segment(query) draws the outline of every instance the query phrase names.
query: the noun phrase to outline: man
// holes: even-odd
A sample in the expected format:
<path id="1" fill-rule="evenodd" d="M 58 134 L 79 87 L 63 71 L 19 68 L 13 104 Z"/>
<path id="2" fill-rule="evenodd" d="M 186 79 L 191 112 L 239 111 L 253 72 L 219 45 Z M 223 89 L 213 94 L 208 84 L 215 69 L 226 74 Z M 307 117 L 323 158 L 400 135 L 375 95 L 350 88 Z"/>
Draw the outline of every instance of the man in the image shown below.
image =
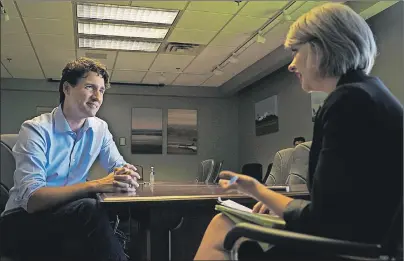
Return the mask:
<path id="1" fill-rule="evenodd" d="M 294 139 L 293 144 L 295 148 L 298 144 L 304 143 L 306 141 L 304 137 L 297 137 L 295 138 Z"/>
<path id="2" fill-rule="evenodd" d="M 105 122 L 95 116 L 103 101 L 103 96 L 109 83 L 109 77 L 106 68 L 98 62 L 85 58 L 81 58 L 67 64 L 63 71 L 59 87 L 60 97 L 60 105 L 50 113 L 43 114 L 23 123 L 19 133 L 19 138 L 12 151 L 16 161 L 16 170 L 14 174 L 14 186 L 10 191 L 10 197 L 0 220 L 0 225 L 3 247 L 7 244 L 8 250 L 30 260 L 44 259 L 59 260 L 66 258 L 73 260 L 127 260 L 122 248 L 114 234 L 109 222 L 108 216 L 92 196 L 99 192 L 133 192 L 139 186 L 136 179 L 140 178 L 134 166 L 127 164 L 119 153 Z M 102 179 L 87 181 L 89 170 L 98 156 L 101 164 L 110 174 Z"/>

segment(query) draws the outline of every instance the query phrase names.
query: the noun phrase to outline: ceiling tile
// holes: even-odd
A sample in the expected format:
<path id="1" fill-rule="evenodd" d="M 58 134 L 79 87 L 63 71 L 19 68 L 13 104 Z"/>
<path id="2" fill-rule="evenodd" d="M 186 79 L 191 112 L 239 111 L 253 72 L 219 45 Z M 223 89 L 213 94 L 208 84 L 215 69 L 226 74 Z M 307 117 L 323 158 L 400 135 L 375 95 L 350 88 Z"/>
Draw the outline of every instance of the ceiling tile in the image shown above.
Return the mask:
<path id="1" fill-rule="evenodd" d="M 239 60 L 239 62 L 234 64 L 230 63 L 227 63 L 223 70 L 224 72 L 237 74 L 253 64 L 262 58 L 266 55 L 271 51 L 274 49 L 270 49 L 264 44 L 258 43 L 254 43 L 251 45 L 238 56 Z M 268 42 L 272 42 L 270 41 L 266 41 L 266 43 Z M 278 47 L 280 44 L 276 46 Z"/>
<path id="2" fill-rule="evenodd" d="M 110 81 L 114 82 L 133 83 L 141 83 L 142 80 L 146 72 L 142 72 L 130 70 L 114 70 Z"/>
<path id="3" fill-rule="evenodd" d="M 297 1 L 291 6 L 287 9 L 287 13 L 291 16 L 292 20 L 296 20 L 302 15 L 306 13 L 316 6 L 321 5 L 327 3 L 327 1 L 302 1 L 304 2 Z"/>
<path id="4" fill-rule="evenodd" d="M 285 6 L 288 2 L 289 1 L 249 1 L 243 8 L 239 13 L 238 15 L 245 16 L 259 17 L 266 18 L 270 18 L 278 11 Z"/>
<path id="5" fill-rule="evenodd" d="M 114 69 L 117 70 L 138 70 L 143 71 L 141 70 L 147 71 L 154 60 L 157 54 L 149 53 L 126 52 L 120 51 L 119 50 L 118 55 Z"/>
<path id="6" fill-rule="evenodd" d="M 30 60 L 37 60 L 34 52 L 31 46 L 23 46 L 16 48 L 13 46 L 3 46 L 5 47 L 1 49 L 1 59 L 4 65 L 8 68 L 9 65 L 12 65 L 16 63 L 25 59 Z M 7 58 L 11 58 L 12 60 L 11 62 L 7 62 Z"/>
<path id="7" fill-rule="evenodd" d="M 23 34 L 2 34 L 1 37 L 1 46 L 31 46 L 31 42 L 30 42 L 28 37 L 26 33 L 21 33 Z"/>
<path id="8" fill-rule="evenodd" d="M 192 86 L 198 86 L 200 85 L 212 75 L 211 73 L 209 74 L 187 74 L 181 73 L 177 78 L 172 84 L 173 85 Z"/>
<path id="9" fill-rule="evenodd" d="M 31 34 L 30 36 L 32 41 L 35 48 L 49 48 L 66 49 L 71 50 L 76 48 L 74 41 L 74 38 L 67 35 L 42 34 Z"/>
<path id="10" fill-rule="evenodd" d="M 265 39 L 266 37 L 266 42 L 262 45 L 267 49 L 271 49 L 271 51 L 283 44 L 286 38 L 289 29 L 292 24 L 292 22 L 280 22 L 274 21 L 275 26 L 274 26 L 268 31 L 264 34 Z"/>
<path id="11" fill-rule="evenodd" d="M 42 63 L 42 61 L 41 60 L 41 64 L 44 71 L 45 75 L 46 78 L 59 79 L 61 79 L 62 72 L 67 63 L 63 63 L 65 64 L 63 66 L 61 62 L 60 65 L 62 66 L 56 66 L 54 63 L 53 66 L 50 62 L 50 65 Z"/>
<path id="12" fill-rule="evenodd" d="M 267 20 L 266 18 L 259 18 L 242 16 L 238 15 L 227 25 L 225 27 L 222 31 L 222 32 L 227 33 L 233 33 L 237 34 L 244 33 L 251 33 L 259 29 Z"/>
<path id="13" fill-rule="evenodd" d="M 1 21 L 1 35 L 6 34 L 22 34 L 26 33 L 25 29 L 22 22 L 20 18 L 16 17 L 9 17 L 11 18 L 7 21 Z"/>
<path id="14" fill-rule="evenodd" d="M 163 54 L 159 54 L 150 69 L 150 70 L 156 72 L 181 72 L 195 57 L 196 56 L 184 55 Z"/>
<path id="15" fill-rule="evenodd" d="M 251 35 L 252 34 L 239 34 L 227 33 L 221 32 L 211 41 L 209 45 L 212 46 L 226 46 L 237 47 L 244 43 Z"/>
<path id="16" fill-rule="evenodd" d="M 233 74 L 229 73 L 225 73 L 221 75 L 212 75 L 212 77 L 207 80 L 202 84 L 199 86 L 212 87 L 218 87 L 222 85 L 222 84 L 226 82 L 234 76 Z"/>
<path id="17" fill-rule="evenodd" d="M 76 59 L 76 55 L 75 50 L 70 50 L 54 48 L 37 48 L 36 51 L 39 59 L 41 63 L 41 65 L 46 64 L 58 68 L 58 70 L 62 71 L 62 70 L 68 62 L 72 61 Z"/>
<path id="18" fill-rule="evenodd" d="M 95 55 L 92 57 L 98 57 L 106 55 L 107 59 L 99 59 L 95 58 L 95 60 L 97 60 L 101 63 L 105 65 L 108 69 L 112 69 L 115 61 L 116 53 L 118 52 L 114 51 L 95 50 L 89 49 L 85 49 L 79 48 L 81 49 L 77 49 L 77 58 L 89 56 Z"/>
<path id="19" fill-rule="evenodd" d="M 179 74 L 177 73 L 168 73 L 152 72 L 148 72 L 143 80 L 143 83 L 146 84 L 158 84 L 163 83 L 167 85 L 169 85 L 177 78 Z M 160 82 L 160 79 L 162 75 L 165 79 L 163 82 Z"/>
<path id="20" fill-rule="evenodd" d="M 12 78 L 12 77 L 9 73 L 5 68 L 2 63 L 1 66 L 1 77 L 4 78 Z"/>
<path id="21" fill-rule="evenodd" d="M 76 59 L 76 53 L 74 49 L 73 50 L 61 49 L 57 48 L 53 47 L 55 48 L 38 48 L 36 49 L 38 56 L 44 60 L 66 60 L 64 59 L 72 60 Z"/>
<path id="22" fill-rule="evenodd" d="M 240 56 L 240 60 L 238 63 L 234 64 L 230 63 L 226 64 L 222 70 L 224 73 L 225 74 L 231 74 L 236 75 L 243 71 L 250 66 L 259 60 L 259 58 L 262 58 L 264 55 L 260 56 L 262 57 L 258 57 L 259 56 L 257 55 L 253 57 Z"/>
<path id="23" fill-rule="evenodd" d="M 208 46 L 196 57 L 186 69 L 185 72 L 196 73 L 204 73 L 209 72 L 229 55 L 234 51 L 234 47 L 218 46 Z"/>
<path id="24" fill-rule="evenodd" d="M 132 1 L 132 6 L 150 7 L 152 8 L 163 9 L 167 9 L 180 10 L 184 9 L 188 2 L 186 1 Z"/>
<path id="25" fill-rule="evenodd" d="M 173 30 L 173 31 L 168 39 L 169 42 L 191 43 L 196 44 L 200 44 L 204 45 L 208 44 L 211 40 L 217 33 L 218 32 L 210 31 L 194 30 L 177 28 Z"/>
<path id="26" fill-rule="evenodd" d="M 17 5 L 21 13 L 22 17 L 33 18 L 46 18 L 51 19 L 51 18 L 64 20 L 63 19 L 71 18 L 73 13 L 72 10 L 72 3 L 69 1 L 59 1 L 55 2 L 49 1 L 42 1 L 44 2 L 38 1 L 33 2 L 23 1 L 18 1 Z"/>
<path id="27" fill-rule="evenodd" d="M 15 17 L 19 18 L 19 14 L 16 8 L 13 0 L 2 0 L 2 2 L 7 14 L 8 14 L 10 18 Z M 4 21 L 0 22 L 3 23 L 4 23 Z"/>
<path id="28" fill-rule="evenodd" d="M 233 14 L 237 13 L 239 9 L 240 9 L 245 5 L 245 1 L 238 4 L 236 2 L 230 1 L 191 1 L 186 10 L 211 12 L 216 13 Z"/>
<path id="29" fill-rule="evenodd" d="M 73 38 L 74 36 L 74 31 L 72 17 L 64 19 L 53 19 L 31 18 L 24 18 L 25 23 L 29 34 L 50 34 L 67 35 Z"/>
<path id="30" fill-rule="evenodd" d="M 1 60 L 4 65 L 9 71 L 13 76 L 15 78 L 22 78 L 43 79 L 44 77 L 39 65 L 38 61 L 32 48 L 28 46 L 23 46 L 16 48 L 10 46 L 6 46 L 1 49 Z M 13 59 L 9 62 L 6 58 L 10 58 Z"/>
<path id="31" fill-rule="evenodd" d="M 205 12 L 193 11 L 185 11 L 182 15 L 179 21 L 176 26 L 176 28 L 191 29 L 195 30 L 214 31 L 218 31 L 234 16 L 227 14 L 221 14 Z"/>
<path id="32" fill-rule="evenodd" d="M 224 73 L 230 73 L 237 74 L 244 70 L 283 44 L 285 37 L 290 26 L 292 22 L 281 22 L 281 19 L 277 19 L 270 25 L 275 25 L 265 34 L 265 38 L 268 40 L 264 43 L 258 43 L 253 40 L 246 47 L 239 50 L 238 54 L 239 62 L 235 64 L 227 63 L 223 69 Z"/>

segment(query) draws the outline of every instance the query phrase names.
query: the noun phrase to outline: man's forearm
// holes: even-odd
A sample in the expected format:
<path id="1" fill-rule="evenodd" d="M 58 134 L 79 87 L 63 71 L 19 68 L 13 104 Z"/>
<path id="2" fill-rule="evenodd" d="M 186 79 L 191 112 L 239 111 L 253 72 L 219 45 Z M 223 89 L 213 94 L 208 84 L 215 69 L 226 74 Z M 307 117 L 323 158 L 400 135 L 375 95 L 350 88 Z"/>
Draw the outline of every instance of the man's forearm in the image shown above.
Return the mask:
<path id="1" fill-rule="evenodd" d="M 277 215 L 281 217 L 283 217 L 283 212 L 285 211 L 286 207 L 289 203 L 289 202 L 293 200 L 292 198 L 285 196 L 279 193 L 273 191 L 267 188 L 263 185 L 259 184 L 256 191 L 253 196 L 258 200 L 265 204 L 268 207 Z"/>
<path id="2" fill-rule="evenodd" d="M 69 186 L 61 187 L 43 187 L 35 191 L 31 196 L 28 201 L 27 208 L 27 212 L 32 213 L 50 208 L 68 201 L 85 197 L 89 195 L 89 193 L 95 192 L 95 186 L 94 182 L 86 182 Z"/>

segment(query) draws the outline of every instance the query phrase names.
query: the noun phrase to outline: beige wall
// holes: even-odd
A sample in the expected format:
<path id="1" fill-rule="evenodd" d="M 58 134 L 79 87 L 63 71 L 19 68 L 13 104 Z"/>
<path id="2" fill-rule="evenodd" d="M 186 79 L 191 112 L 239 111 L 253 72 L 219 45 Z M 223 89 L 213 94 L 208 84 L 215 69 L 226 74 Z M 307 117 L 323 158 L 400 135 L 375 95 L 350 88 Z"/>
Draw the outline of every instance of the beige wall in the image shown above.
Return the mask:
<path id="1" fill-rule="evenodd" d="M 399 100 L 403 105 L 404 101 L 404 82 L 403 78 L 404 70 L 404 2 L 399 2 L 375 16 L 371 18 L 368 22 L 375 36 L 379 54 L 376 60 L 375 65 L 371 73 L 373 75 L 379 77 Z"/>
<path id="2" fill-rule="evenodd" d="M 104 102 L 99 112 L 98 116 L 106 121 L 116 141 L 121 137 L 126 137 L 127 145 L 118 147 L 121 153 L 127 161 L 138 164 L 143 165 L 145 169 L 145 177 L 147 181 L 149 170 L 151 165 L 155 166 L 156 172 L 156 180 L 193 180 L 196 176 L 199 162 L 210 157 L 219 160 L 224 160 L 224 167 L 234 170 L 238 165 L 238 143 L 237 124 L 238 120 L 237 109 L 237 98 L 203 98 L 160 96 L 154 96 L 106 94 Z M 175 108 L 194 109 L 198 110 L 198 134 L 199 142 L 198 155 L 145 155 L 131 154 L 130 149 L 131 119 L 131 107 L 142 107 L 163 108 L 164 122 L 166 121 L 167 108 Z M 23 121 L 36 116 L 36 106 L 57 106 L 59 97 L 58 92 L 1 90 L 1 133 L 17 133 Z M 91 176 L 97 177 L 105 174 L 102 170 L 95 168 Z M 164 133 L 163 146 L 166 146 L 166 134 Z M 3 85 L 2 89 L 8 87 Z M 164 147 L 163 152 L 167 151 Z"/>

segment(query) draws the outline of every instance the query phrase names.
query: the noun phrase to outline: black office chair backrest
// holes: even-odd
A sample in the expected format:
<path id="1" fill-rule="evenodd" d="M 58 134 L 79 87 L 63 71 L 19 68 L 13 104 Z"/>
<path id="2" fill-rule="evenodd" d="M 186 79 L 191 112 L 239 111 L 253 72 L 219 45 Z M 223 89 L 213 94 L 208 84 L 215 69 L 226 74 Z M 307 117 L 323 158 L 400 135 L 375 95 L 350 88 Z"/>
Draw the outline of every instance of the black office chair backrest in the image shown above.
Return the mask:
<path id="1" fill-rule="evenodd" d="M 4 210 L 9 197 L 9 190 L 4 184 L 0 182 L 0 212 L 1 214 Z"/>
<path id="2" fill-rule="evenodd" d="M 263 180 L 262 181 L 263 184 L 266 184 L 268 177 L 269 179 L 270 174 L 273 164 L 274 163 L 270 163 L 267 168 L 267 170 Z"/>
<path id="3" fill-rule="evenodd" d="M 402 198 L 394 216 L 390 227 L 382 244 L 382 248 L 383 252 L 391 258 L 395 257 L 395 260 L 403 260 L 403 203 Z"/>
<path id="4" fill-rule="evenodd" d="M 12 153 L 12 149 L 17 141 L 18 137 L 18 134 L 1 134 L 0 139 L 0 155 L 1 160 L 0 169 L 1 167 L 0 176 L 0 181 L 7 189 L 11 189 L 14 184 L 14 174 L 16 166 L 14 157 Z"/>
<path id="5" fill-rule="evenodd" d="M 260 182 L 262 183 L 262 164 L 258 163 L 249 163 L 242 166 L 242 174 L 247 175 L 254 178 Z"/>

